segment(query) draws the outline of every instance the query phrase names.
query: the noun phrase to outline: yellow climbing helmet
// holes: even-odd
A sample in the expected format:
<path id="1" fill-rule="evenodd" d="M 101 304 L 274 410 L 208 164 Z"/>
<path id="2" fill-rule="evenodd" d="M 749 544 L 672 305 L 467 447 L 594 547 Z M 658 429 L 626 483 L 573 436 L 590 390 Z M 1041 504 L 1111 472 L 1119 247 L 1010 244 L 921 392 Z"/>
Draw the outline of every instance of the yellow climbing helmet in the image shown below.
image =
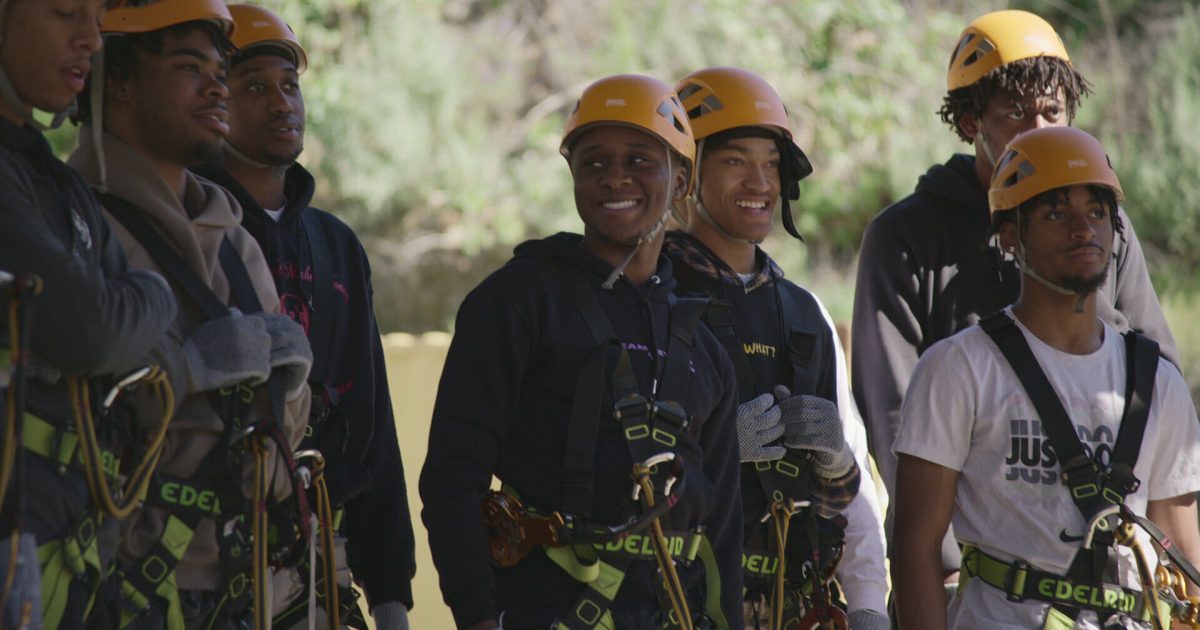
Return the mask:
<path id="1" fill-rule="evenodd" d="M 1060 37 L 1050 24 L 1035 14 L 1018 10 L 1004 10 L 985 14 L 968 25 L 961 34 L 949 64 L 947 79 L 948 91 L 972 85 L 993 69 L 1021 59 L 1041 56 L 1056 57 L 1070 64 L 1070 58 Z"/>
<path id="2" fill-rule="evenodd" d="M 777 93 L 766 81 L 754 73 L 736 67 L 713 67 L 696 71 L 686 76 L 677 84 L 676 89 L 691 123 L 694 137 L 698 141 L 720 132 L 740 127 L 756 126 L 773 128 L 787 139 L 792 139 L 792 130 L 786 109 Z"/>
<path id="3" fill-rule="evenodd" d="M 1045 127 L 1024 132 L 1010 141 L 994 172 L 989 192 L 989 205 L 992 213 L 1013 209 L 1037 195 L 1060 187 L 1078 185 L 1099 185 L 1111 189 L 1119 202 L 1124 199 L 1122 188 L 1105 149 L 1097 139 L 1083 130 L 1069 127 Z"/>
<path id="4" fill-rule="evenodd" d="M 228 37 L 234 32 L 234 22 L 228 8 L 223 0 L 158 0 L 157 2 L 135 5 L 128 1 L 106 12 L 101 22 L 100 32 L 105 35 L 114 34 L 146 33 L 193 21 L 210 21 L 218 25 Z"/>
<path id="5" fill-rule="evenodd" d="M 278 15 L 268 9 L 246 4 L 235 4 L 227 7 L 235 25 L 232 41 L 241 54 L 253 48 L 268 47 L 280 49 L 287 53 L 296 67 L 297 73 L 303 73 L 307 66 L 307 58 L 304 50 L 291 27 Z"/>
<path id="6" fill-rule="evenodd" d="M 698 142 L 722 132 L 742 128 L 770 130 L 777 134 L 776 142 L 779 147 L 782 208 L 781 214 L 785 230 L 797 239 L 801 238 L 793 219 L 789 202 L 799 198 L 799 182 L 813 172 L 810 161 L 793 139 L 791 125 L 786 108 L 778 94 L 769 83 L 755 73 L 735 67 L 713 67 L 696 71 L 683 78 L 676 87 L 688 116 Z M 707 214 L 701 205 L 700 210 L 713 226 L 725 235 L 736 239 Z M 698 182 L 694 181 L 692 187 L 696 189 Z"/>
<path id="7" fill-rule="evenodd" d="M 688 118 L 676 93 L 666 84 L 656 79 L 641 75 L 626 74 L 610 76 L 597 80 L 585 89 L 567 120 L 559 153 L 568 159 L 575 139 L 585 130 L 598 125 L 609 124 L 629 126 L 646 132 L 658 138 L 683 158 L 689 177 L 694 165 L 696 148 Z"/>

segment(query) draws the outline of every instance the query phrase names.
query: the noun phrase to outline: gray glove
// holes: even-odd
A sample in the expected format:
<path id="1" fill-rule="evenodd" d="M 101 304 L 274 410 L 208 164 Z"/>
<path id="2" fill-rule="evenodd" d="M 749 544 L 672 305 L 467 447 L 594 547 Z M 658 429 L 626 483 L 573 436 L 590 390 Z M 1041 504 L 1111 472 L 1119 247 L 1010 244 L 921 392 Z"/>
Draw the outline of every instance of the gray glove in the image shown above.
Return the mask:
<path id="1" fill-rule="evenodd" d="M 372 610 L 372 615 L 374 619 L 377 630 L 408 630 L 409 626 L 406 607 L 401 602 L 388 602 L 375 606 Z"/>
<path id="2" fill-rule="evenodd" d="M 792 396 L 786 386 L 776 385 L 775 396 L 779 403 L 785 425 L 784 444 L 789 448 L 815 452 L 813 460 L 815 470 L 820 476 L 830 479 L 836 479 L 848 473 L 856 462 L 844 438 L 842 423 L 835 402 L 809 394 Z"/>
<path id="3" fill-rule="evenodd" d="M 740 461 L 745 462 L 771 461 L 782 458 L 786 453 L 786 449 L 781 445 L 766 446 L 783 435 L 784 427 L 781 421 L 781 412 L 771 393 L 765 393 L 738 406 L 736 421 L 739 444 Z"/>
<path id="4" fill-rule="evenodd" d="M 890 622 L 887 615 L 877 611 L 866 609 L 861 609 L 850 612 L 848 617 L 851 630 L 889 630 L 890 626 Z"/>
<path id="5" fill-rule="evenodd" d="M 257 313 L 256 318 L 264 322 L 266 331 L 270 338 L 270 353 L 269 364 L 273 372 L 282 372 L 287 400 L 293 400 L 307 381 L 313 361 L 311 347 L 303 328 L 287 315 L 271 313 Z"/>
<path id="6" fill-rule="evenodd" d="M 182 345 L 187 376 L 188 393 L 192 394 L 220 389 L 245 381 L 257 384 L 266 380 L 270 372 L 271 339 L 261 318 L 235 313 L 202 323 Z"/>

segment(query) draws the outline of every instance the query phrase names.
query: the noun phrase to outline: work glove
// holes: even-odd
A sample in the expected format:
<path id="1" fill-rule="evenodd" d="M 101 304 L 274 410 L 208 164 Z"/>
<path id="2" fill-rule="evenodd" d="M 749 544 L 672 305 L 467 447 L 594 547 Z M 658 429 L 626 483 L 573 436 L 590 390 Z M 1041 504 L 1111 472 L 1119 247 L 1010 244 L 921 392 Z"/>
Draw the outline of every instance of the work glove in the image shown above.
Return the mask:
<path id="1" fill-rule="evenodd" d="M 850 630 L 889 630 L 890 626 L 889 618 L 884 614 L 873 610 L 865 609 L 861 609 L 850 612 L 848 616 Z"/>
<path id="2" fill-rule="evenodd" d="M 771 393 L 765 393 L 738 406 L 736 421 L 739 444 L 740 461 L 745 462 L 771 461 L 782 458 L 786 453 L 786 449 L 780 445 L 767 446 L 777 440 L 784 434 L 784 426 L 781 421 L 781 411 Z"/>
<path id="3" fill-rule="evenodd" d="M 777 385 L 774 393 L 781 410 L 785 427 L 784 444 L 789 448 L 815 452 L 813 460 L 815 470 L 821 476 L 828 479 L 837 479 L 850 471 L 856 462 L 844 438 L 842 423 L 835 403 L 827 399 L 809 395 L 792 395 L 785 385 Z"/>
<path id="4" fill-rule="evenodd" d="M 266 380 L 270 372 L 271 339 L 261 318 L 247 316 L 234 312 L 229 315 L 203 322 L 183 344 L 184 361 L 186 370 L 188 393 L 192 394 L 216 390 L 247 381 L 255 385 Z"/>
<path id="5" fill-rule="evenodd" d="M 273 372 L 282 374 L 287 400 L 292 401 L 300 393 L 306 382 L 311 369 L 313 358 L 309 341 L 302 327 L 285 314 L 269 313 L 257 313 L 256 318 L 261 319 L 270 338 L 270 350 L 269 365 Z"/>
<path id="6" fill-rule="evenodd" d="M 407 610 L 403 603 L 399 602 L 387 602 L 374 607 L 372 614 L 377 630 L 409 630 L 409 625 L 407 615 Z"/>

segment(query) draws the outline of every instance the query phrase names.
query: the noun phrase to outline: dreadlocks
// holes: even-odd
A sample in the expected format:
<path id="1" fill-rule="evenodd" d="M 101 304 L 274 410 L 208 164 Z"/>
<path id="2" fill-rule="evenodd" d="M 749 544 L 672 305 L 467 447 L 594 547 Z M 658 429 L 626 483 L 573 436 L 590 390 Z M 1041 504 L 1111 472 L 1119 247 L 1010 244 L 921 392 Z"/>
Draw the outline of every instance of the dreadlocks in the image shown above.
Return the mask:
<path id="1" fill-rule="evenodd" d="M 1017 60 L 999 67 L 991 71 L 974 84 L 953 90 L 946 94 L 939 112 L 941 119 L 955 131 L 961 139 L 970 144 L 974 140 L 963 132 L 960 126 L 963 115 L 970 113 L 977 117 L 982 116 L 993 96 L 1000 93 L 1008 94 L 1019 100 L 1046 94 L 1054 94 L 1060 89 L 1064 92 L 1068 121 L 1073 119 L 1080 100 L 1091 93 L 1091 85 L 1067 62 L 1057 57 L 1040 56 Z"/>

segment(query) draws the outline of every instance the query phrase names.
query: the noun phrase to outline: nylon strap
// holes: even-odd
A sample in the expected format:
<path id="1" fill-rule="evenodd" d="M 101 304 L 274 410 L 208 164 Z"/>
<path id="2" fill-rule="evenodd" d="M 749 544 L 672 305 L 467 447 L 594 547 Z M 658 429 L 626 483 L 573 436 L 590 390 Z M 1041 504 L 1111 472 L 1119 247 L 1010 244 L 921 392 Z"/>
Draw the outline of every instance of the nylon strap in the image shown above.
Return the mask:
<path id="1" fill-rule="evenodd" d="M 1037 570 L 1023 562 L 1009 563 L 993 558 L 972 545 L 966 545 L 963 550 L 962 571 L 972 578 L 978 578 L 986 584 L 1004 591 L 1009 601 L 1018 602 L 1027 600 L 1043 601 L 1059 607 L 1087 609 L 1107 613 L 1122 613 L 1146 621 L 1149 617 L 1150 611 L 1146 608 L 1142 592 L 1113 584 L 1095 583 L 1082 583 L 1069 577 Z"/>
<path id="2" fill-rule="evenodd" d="M 1140 482 L 1132 474 L 1138 457 L 1151 403 L 1158 358 L 1158 344 L 1131 331 L 1126 337 L 1127 394 L 1125 407 L 1111 461 L 1103 471 L 1099 463 L 1085 454 L 1085 449 L 1065 408 L 1015 322 L 1005 312 L 1000 311 L 981 320 L 980 325 L 995 342 L 1021 382 L 1042 421 L 1042 426 L 1057 454 L 1062 471 L 1062 481 L 1087 523 L 1107 505 L 1122 505 L 1127 494 L 1136 490 Z M 1093 544 L 1091 552 L 1081 548 L 1073 561 L 1069 576 L 1097 583 L 1108 563 L 1108 549 L 1115 542 L 1110 529 L 1097 532 L 1097 544 Z"/>
<path id="3" fill-rule="evenodd" d="M 162 536 L 140 560 L 137 564 L 124 572 L 121 587 L 123 606 L 120 627 L 124 628 L 135 621 L 143 612 L 151 609 L 154 595 L 166 602 L 165 618 L 167 630 L 181 630 L 185 626 L 175 578 L 175 570 L 191 543 L 199 517 L 191 516 L 186 520 L 181 514 L 169 514 Z"/>
<path id="4" fill-rule="evenodd" d="M 155 262 L 205 314 L 210 320 L 229 314 L 229 309 L 166 242 L 164 237 L 152 226 L 138 207 L 123 199 L 107 193 L 97 193 L 100 202 L 131 234 L 147 251 Z M 226 248 L 222 243 L 222 251 Z"/>
<path id="5" fill-rule="evenodd" d="M 88 577 L 92 582 L 87 606 L 89 609 L 100 583 L 101 566 L 96 536 L 102 517 L 99 513 L 89 514 L 69 528 L 64 538 L 45 542 L 38 546 L 36 553 L 42 576 L 41 587 L 42 621 L 46 628 L 58 628 L 65 612 L 72 583 Z"/>
<path id="6" fill-rule="evenodd" d="M 333 267 L 329 254 L 332 250 L 329 245 L 326 230 L 316 211 L 310 208 L 300 210 L 299 220 L 308 244 L 312 270 L 314 297 L 310 306 L 312 319 L 309 327 L 308 334 L 313 350 L 314 360 L 311 373 L 319 375 L 324 374 L 324 359 L 331 355 L 330 350 L 334 326 L 332 317 L 337 298 L 334 288 Z"/>

